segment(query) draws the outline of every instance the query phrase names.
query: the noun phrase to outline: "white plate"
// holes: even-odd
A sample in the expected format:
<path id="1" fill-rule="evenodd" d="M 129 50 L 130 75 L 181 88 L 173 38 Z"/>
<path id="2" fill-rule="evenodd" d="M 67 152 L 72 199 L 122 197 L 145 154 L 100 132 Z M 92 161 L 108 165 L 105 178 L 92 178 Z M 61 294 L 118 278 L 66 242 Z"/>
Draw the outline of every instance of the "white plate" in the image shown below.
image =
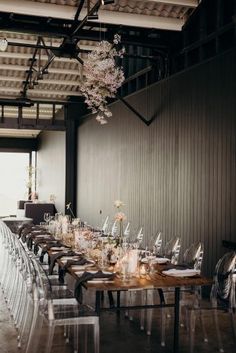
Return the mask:
<path id="1" fill-rule="evenodd" d="M 81 271 L 76 271 L 75 274 L 79 277 L 83 275 L 84 271 L 85 270 Z"/>
<path id="2" fill-rule="evenodd" d="M 114 280 L 110 280 L 106 278 L 103 279 L 103 278 L 99 279 L 95 279 L 87 281 L 87 283 L 114 283 Z"/>
<path id="3" fill-rule="evenodd" d="M 200 274 L 200 271 L 192 269 L 179 270 L 175 269 L 169 269 L 171 270 L 163 271 L 162 272 L 162 273 L 169 276 L 180 277 L 192 277 Z"/>
<path id="4" fill-rule="evenodd" d="M 40 234 L 36 235 L 35 239 L 36 237 L 36 239 L 41 238 L 45 239 L 46 238 L 50 239 L 50 234 Z"/>
<path id="5" fill-rule="evenodd" d="M 155 262 L 159 264 L 164 264 L 170 261 L 170 259 L 166 258 L 156 258 Z"/>
<path id="6" fill-rule="evenodd" d="M 151 256 L 143 258 L 141 260 L 142 263 L 155 262 L 153 261 L 157 258 L 154 256 Z"/>
<path id="7" fill-rule="evenodd" d="M 79 259 L 72 256 L 63 256 L 63 258 L 62 256 L 60 260 L 63 262 L 67 262 L 69 260 L 74 260 L 75 261 Z"/>
<path id="8" fill-rule="evenodd" d="M 70 267 L 74 270 L 80 270 L 85 269 L 85 265 L 73 265 Z"/>

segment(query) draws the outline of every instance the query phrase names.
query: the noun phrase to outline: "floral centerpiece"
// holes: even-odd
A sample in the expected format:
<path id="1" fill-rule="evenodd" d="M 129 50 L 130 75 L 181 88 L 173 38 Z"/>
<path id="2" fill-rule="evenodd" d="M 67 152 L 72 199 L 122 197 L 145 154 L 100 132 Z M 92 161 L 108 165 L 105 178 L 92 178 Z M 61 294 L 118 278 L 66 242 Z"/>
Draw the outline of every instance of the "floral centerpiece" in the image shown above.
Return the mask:
<path id="1" fill-rule="evenodd" d="M 118 88 L 121 86 L 124 80 L 124 74 L 122 68 L 116 65 L 116 58 L 123 56 L 125 49 L 123 48 L 118 51 L 117 46 L 120 42 L 121 38 L 118 34 L 115 34 L 112 44 L 107 41 L 100 41 L 92 52 L 88 54 L 87 60 L 84 63 L 83 70 L 84 79 L 80 87 L 81 93 L 84 95 L 86 103 L 93 113 L 98 113 L 96 120 L 102 124 L 108 123 L 107 122 L 106 118 L 112 116 L 111 112 L 107 107 L 107 98 L 114 98 Z"/>
<path id="2" fill-rule="evenodd" d="M 122 245 L 123 241 L 123 223 L 126 219 L 126 215 L 122 212 L 120 210 L 124 205 L 123 201 L 117 200 L 114 202 L 114 207 L 116 207 L 118 211 L 115 215 L 115 221 L 117 221 L 119 225 L 119 235 L 117 239 L 117 246 L 120 245 Z"/>

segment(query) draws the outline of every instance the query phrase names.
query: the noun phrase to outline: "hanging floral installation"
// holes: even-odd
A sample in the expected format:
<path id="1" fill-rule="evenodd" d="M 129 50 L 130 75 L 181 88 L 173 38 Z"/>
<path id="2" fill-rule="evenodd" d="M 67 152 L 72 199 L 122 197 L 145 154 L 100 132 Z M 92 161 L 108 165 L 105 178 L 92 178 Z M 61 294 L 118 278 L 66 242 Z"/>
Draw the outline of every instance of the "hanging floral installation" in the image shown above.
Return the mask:
<path id="1" fill-rule="evenodd" d="M 113 39 L 113 43 L 109 43 L 108 41 L 100 41 L 93 51 L 89 53 L 87 59 L 84 63 L 83 69 L 84 69 L 83 73 L 84 77 L 80 89 L 85 98 L 85 102 L 92 111 L 93 114 L 97 113 L 96 120 L 101 124 L 107 124 L 107 118 L 112 116 L 111 111 L 107 108 L 108 98 L 114 98 L 118 89 L 122 84 L 125 78 L 122 68 L 116 65 L 116 58 L 122 58 L 125 51 L 125 48 L 118 49 L 121 39 L 120 35 L 116 34 Z"/>

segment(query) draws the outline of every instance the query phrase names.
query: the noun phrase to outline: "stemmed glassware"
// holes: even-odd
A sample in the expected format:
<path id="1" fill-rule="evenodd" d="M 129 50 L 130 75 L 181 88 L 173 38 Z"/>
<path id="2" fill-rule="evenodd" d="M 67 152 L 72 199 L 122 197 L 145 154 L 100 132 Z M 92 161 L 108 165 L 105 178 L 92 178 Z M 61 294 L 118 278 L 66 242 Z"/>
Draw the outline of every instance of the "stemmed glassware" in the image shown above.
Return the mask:
<path id="1" fill-rule="evenodd" d="M 44 219 L 47 225 L 48 225 L 51 218 L 51 217 L 50 213 L 44 213 Z"/>

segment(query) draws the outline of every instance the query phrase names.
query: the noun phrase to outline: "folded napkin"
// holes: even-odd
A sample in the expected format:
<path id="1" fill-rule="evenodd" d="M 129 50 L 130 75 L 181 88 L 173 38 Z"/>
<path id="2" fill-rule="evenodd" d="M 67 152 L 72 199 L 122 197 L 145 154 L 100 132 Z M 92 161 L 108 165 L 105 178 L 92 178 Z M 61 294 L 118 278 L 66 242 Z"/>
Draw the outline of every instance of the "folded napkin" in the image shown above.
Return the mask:
<path id="1" fill-rule="evenodd" d="M 51 237 L 51 234 L 45 231 L 43 231 L 39 233 L 32 233 L 32 232 L 27 235 L 26 239 L 26 243 L 29 249 L 33 249 L 32 248 L 33 239 L 37 238 L 37 239 L 42 235 L 49 235 L 47 236 Z"/>
<path id="2" fill-rule="evenodd" d="M 81 265 L 91 264 L 92 262 L 84 258 L 78 258 L 80 259 L 75 259 L 67 260 L 67 261 L 64 266 L 60 267 L 59 270 L 59 281 L 60 283 L 64 283 L 64 278 L 67 271 L 70 266 L 75 265 Z"/>
<path id="3" fill-rule="evenodd" d="M 24 234 L 26 235 L 30 232 L 36 227 L 31 225 L 33 224 L 23 224 L 20 228 L 19 226 L 18 233 L 20 239 Z"/>
<path id="4" fill-rule="evenodd" d="M 168 275 L 168 276 L 181 277 L 190 277 L 195 276 L 200 274 L 200 272 L 199 270 L 191 269 L 186 269 L 188 268 L 182 269 L 178 269 L 174 268 L 176 269 L 170 269 L 166 271 L 162 271 L 162 273 Z"/>
<path id="5" fill-rule="evenodd" d="M 53 271 L 54 265 L 55 267 L 55 262 L 59 259 L 64 256 L 73 256 L 77 254 L 73 251 L 69 251 L 67 252 L 61 251 L 61 252 L 54 254 L 49 257 L 49 275 L 51 275 Z"/>
<path id="6" fill-rule="evenodd" d="M 45 231 L 45 229 L 39 226 L 33 226 L 29 224 L 25 224 L 27 225 L 24 225 L 20 228 L 18 232 L 19 236 L 19 238 L 21 238 L 24 243 L 26 240 L 26 236 L 30 233 L 37 230 L 38 232 L 38 230 Z"/>
<path id="7" fill-rule="evenodd" d="M 53 247 L 57 246 L 58 247 L 65 247 L 56 240 L 48 239 L 43 238 L 45 239 L 39 239 L 35 241 L 34 252 L 36 255 L 38 252 L 39 248 L 39 244 L 42 243 L 46 243 L 46 244 L 43 248 L 40 257 L 40 262 L 42 263 L 44 259 L 44 256 L 47 252 L 49 250 Z"/>
<path id="8" fill-rule="evenodd" d="M 108 274 L 103 273 L 102 271 L 95 272 L 97 273 L 84 272 L 82 276 L 76 280 L 75 286 L 74 289 L 74 295 L 77 300 L 80 304 L 82 304 L 83 298 L 82 288 L 83 286 L 86 290 L 87 288 L 85 283 L 95 278 L 106 278 L 111 280 L 114 279 L 115 275 L 114 273 Z"/>

